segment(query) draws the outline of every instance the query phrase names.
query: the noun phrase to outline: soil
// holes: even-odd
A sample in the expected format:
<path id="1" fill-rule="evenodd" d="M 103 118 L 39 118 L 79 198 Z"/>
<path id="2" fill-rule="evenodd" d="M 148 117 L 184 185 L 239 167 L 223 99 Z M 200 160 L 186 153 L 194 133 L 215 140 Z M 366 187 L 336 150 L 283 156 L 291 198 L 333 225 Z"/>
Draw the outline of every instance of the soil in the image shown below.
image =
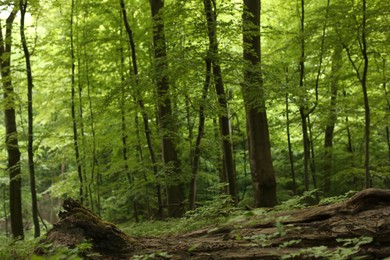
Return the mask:
<path id="1" fill-rule="evenodd" d="M 68 200 L 64 202 L 64 211 L 59 214 L 60 220 L 48 233 L 42 243 L 49 243 L 54 246 L 60 245 L 72 248 L 86 240 L 93 242 L 93 248 L 84 254 L 84 258 L 95 259 L 267 259 L 279 259 L 283 258 L 298 259 L 351 259 L 351 256 L 364 256 L 364 259 L 382 259 L 390 255 L 390 190 L 374 189 L 367 189 L 358 193 L 348 200 L 334 204 L 315 206 L 306 209 L 277 213 L 265 216 L 253 216 L 241 221 L 168 237 L 143 237 L 131 238 L 121 231 L 113 224 L 103 221 L 76 201 Z M 47 254 L 41 246 L 36 253 Z M 98 253 L 93 256 L 86 256 L 91 253 Z"/>

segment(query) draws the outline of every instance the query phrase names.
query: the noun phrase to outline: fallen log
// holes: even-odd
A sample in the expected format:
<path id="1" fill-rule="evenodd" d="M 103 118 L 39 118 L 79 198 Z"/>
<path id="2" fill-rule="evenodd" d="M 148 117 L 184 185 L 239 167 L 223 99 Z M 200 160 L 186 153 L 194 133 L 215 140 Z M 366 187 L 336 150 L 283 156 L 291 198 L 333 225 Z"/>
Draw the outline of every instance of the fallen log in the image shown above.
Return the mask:
<path id="1" fill-rule="evenodd" d="M 71 199 L 66 199 L 63 203 L 63 207 L 65 211 L 60 211 L 59 214 L 60 221 L 54 225 L 52 229 L 48 231 L 46 237 L 41 241 L 40 246 L 36 249 L 36 253 L 40 255 L 46 255 L 51 249 L 51 247 L 64 247 L 72 249 L 77 247 L 81 244 L 86 243 L 90 243 L 92 247 L 79 253 L 88 259 L 87 255 L 92 255 L 98 259 L 126 259 L 134 249 L 135 241 L 120 230 L 113 224 L 103 220 L 88 209 L 82 206 L 78 201 Z M 49 247 L 41 245 L 51 245 Z"/>
<path id="2" fill-rule="evenodd" d="M 311 259 L 350 259 L 354 257 L 362 256 L 366 259 L 382 259 L 390 255 L 390 190 L 374 189 L 365 189 L 346 201 L 328 205 L 313 206 L 305 209 L 286 212 L 267 213 L 220 226 L 168 237 L 142 237 L 135 239 L 129 237 L 112 224 L 102 220 L 75 201 L 67 199 L 64 203 L 64 212 L 60 213 L 60 220 L 47 235 L 46 242 L 58 244 L 75 248 L 80 241 L 90 241 L 93 245 L 93 252 L 97 252 L 101 256 L 85 257 L 92 259 L 130 259 L 135 256 L 149 258 L 154 257 L 176 259 Z"/>

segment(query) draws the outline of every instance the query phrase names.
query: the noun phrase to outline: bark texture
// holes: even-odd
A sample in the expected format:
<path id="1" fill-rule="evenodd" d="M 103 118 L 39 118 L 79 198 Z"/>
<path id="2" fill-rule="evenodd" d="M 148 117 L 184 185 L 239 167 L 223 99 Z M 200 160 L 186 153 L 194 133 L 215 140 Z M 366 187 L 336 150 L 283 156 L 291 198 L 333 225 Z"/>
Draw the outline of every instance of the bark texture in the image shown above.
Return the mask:
<path id="1" fill-rule="evenodd" d="M 90 210 L 82 206 L 79 202 L 72 199 L 68 199 L 63 202 L 63 209 L 66 210 L 59 213 L 60 220 L 47 234 L 45 238 L 41 240 L 40 245 L 35 251 L 38 255 L 45 255 L 49 253 L 52 247 L 64 246 L 70 248 L 74 248 L 80 244 L 86 242 L 91 242 L 93 246 L 90 250 L 85 251 L 84 254 L 95 253 L 101 254 L 99 257 L 85 257 L 88 259 L 125 259 L 130 258 L 129 253 L 133 251 L 135 242 L 113 224 L 102 220 Z"/>
<path id="2" fill-rule="evenodd" d="M 167 73 L 168 67 L 165 34 L 164 25 L 162 17 L 164 6 L 164 0 L 150 0 L 151 12 L 153 20 L 153 42 L 154 50 L 155 76 L 158 99 L 158 116 L 162 138 L 162 155 L 167 174 L 168 214 L 171 217 L 180 217 L 184 211 L 184 205 L 183 205 L 185 198 L 180 162 L 175 141 L 176 127 L 176 121 L 173 116 L 172 109 L 169 87 L 169 79 Z"/>
<path id="3" fill-rule="evenodd" d="M 8 161 L 7 170 L 9 174 L 10 182 L 10 199 L 11 229 L 14 238 L 23 238 L 24 236 L 22 217 L 22 196 L 21 191 L 22 183 L 20 163 L 20 158 L 21 156 L 18 144 L 18 136 L 15 111 L 15 92 L 12 84 L 11 65 L 12 30 L 12 26 L 18 10 L 16 4 L 6 20 L 6 32 L 4 37 L 1 28 L 0 31 L 0 66 L 2 85 L 3 85 L 4 107 L 6 136 L 5 140 L 8 157 Z"/>
<path id="4" fill-rule="evenodd" d="M 363 256 L 367 259 L 381 259 L 390 255 L 390 190 L 372 189 L 365 189 L 346 201 L 334 204 L 311 207 L 306 209 L 280 213 L 273 215 L 260 216 L 249 218 L 242 222 L 222 226 L 218 228 L 211 228 L 171 237 L 157 243 L 155 239 L 149 238 L 141 238 L 137 241 L 145 247 L 133 254 L 141 255 L 154 252 L 158 250 L 168 252 L 172 259 L 281 259 L 281 257 L 296 256 L 288 259 L 352 259 L 352 257 Z M 345 245 L 345 241 L 363 239 L 363 237 L 370 238 L 359 246 L 353 245 Z M 342 249 L 350 249 L 351 255 L 347 258 L 341 258 Z"/>
<path id="5" fill-rule="evenodd" d="M 209 42 L 209 54 L 212 65 L 212 69 L 214 78 L 216 92 L 218 97 L 218 103 L 221 110 L 219 117 L 220 132 L 222 139 L 223 165 L 224 173 L 228 181 L 228 188 L 229 194 L 237 205 L 238 201 L 238 197 L 236 181 L 236 177 L 234 161 L 230 123 L 228 112 L 228 104 L 226 96 L 219 56 L 218 43 L 217 38 L 216 3 L 209 0 L 204 0 L 204 8 L 206 16 Z"/>
<path id="6" fill-rule="evenodd" d="M 32 208 L 32 215 L 34 226 L 34 237 L 40 237 L 40 229 L 38 215 L 38 210 L 36 189 L 35 174 L 34 159 L 33 142 L 34 138 L 33 127 L 33 80 L 31 67 L 30 54 L 27 44 L 27 41 L 25 35 L 25 25 L 24 25 L 26 10 L 27 10 L 28 2 L 27 0 L 20 0 L 19 3 L 21 12 L 20 33 L 22 45 L 25 57 L 27 79 L 28 99 L 28 145 L 27 149 L 28 155 L 28 164 L 30 179 L 31 200 Z"/>
<path id="7" fill-rule="evenodd" d="M 244 82 L 242 85 L 242 90 L 244 98 L 246 112 L 247 128 L 249 147 L 250 163 L 254 194 L 254 207 L 269 207 L 273 206 L 277 203 L 275 174 L 272 162 L 268 124 L 265 103 L 265 98 L 261 73 L 261 59 L 260 36 L 260 11 L 261 5 L 260 1 L 244 0 L 243 32 L 244 59 L 247 63 L 244 72 Z"/>
<path id="8" fill-rule="evenodd" d="M 72 248 L 84 241 L 91 241 L 93 246 L 91 250 L 83 253 L 91 255 L 86 259 L 133 259 L 137 256 L 145 259 L 152 255 L 157 257 L 159 252 L 169 255 L 169 259 L 278 259 L 289 256 L 293 259 L 351 259 L 358 256 L 363 256 L 367 259 L 381 259 L 390 255 L 390 190 L 374 189 L 365 189 L 346 201 L 285 212 L 265 213 L 248 217 L 244 220 L 229 222 L 217 227 L 213 226 L 208 228 L 187 233 L 162 237 L 138 237 L 134 239 L 130 238 L 111 223 L 105 222 L 74 200 L 65 200 L 64 205 L 65 211 L 60 213 L 60 222 L 55 224 L 41 243 L 47 243 L 56 246 L 60 245 Z M 48 246 L 41 246 L 35 251 L 41 254 L 47 254 Z M 348 257 L 342 257 L 343 250 L 349 251 Z M 359 244 L 353 241 L 366 241 Z M 352 244 L 346 245 L 346 241 Z"/>
<path id="9" fill-rule="evenodd" d="M 346 201 L 285 212 L 275 213 L 265 213 L 248 217 L 244 220 L 229 222 L 217 227 L 213 226 L 193 232 L 163 237 L 138 237 L 134 239 L 129 237 L 112 224 L 104 221 L 74 200 L 65 200 L 64 205 L 65 211 L 59 214 L 60 220 L 48 233 L 45 239 L 41 243 L 57 246 L 61 245 L 73 248 L 84 241 L 92 241 L 92 248 L 83 254 L 96 254 L 85 258 L 90 259 L 134 259 L 136 255 L 145 259 L 152 255 L 157 256 L 159 251 L 169 255 L 169 259 L 276 259 L 291 256 L 287 259 L 350 259 L 354 257 L 363 256 L 367 259 L 381 259 L 390 255 L 390 190 L 374 189 L 365 189 Z M 35 252 L 42 254 L 47 254 L 48 246 L 39 246 Z M 342 257 L 343 250 L 348 250 L 349 257 Z M 359 244 L 355 241 L 366 241 Z M 352 242 L 347 246 L 346 241 Z"/>

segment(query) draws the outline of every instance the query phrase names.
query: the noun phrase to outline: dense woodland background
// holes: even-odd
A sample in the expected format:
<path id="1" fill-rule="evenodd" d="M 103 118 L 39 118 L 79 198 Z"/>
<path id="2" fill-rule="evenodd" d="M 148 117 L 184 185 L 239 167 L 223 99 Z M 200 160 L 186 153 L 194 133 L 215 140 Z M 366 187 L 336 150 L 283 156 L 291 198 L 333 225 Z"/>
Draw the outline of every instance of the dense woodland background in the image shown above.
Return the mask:
<path id="1" fill-rule="evenodd" d="M 97 214 L 113 222 L 136 221 L 182 216 L 185 211 L 215 200 L 244 207 L 271 206 L 307 191 L 313 191 L 317 199 L 371 186 L 390 188 L 390 111 L 388 54 L 390 46 L 390 2 L 383 0 L 299 0 L 295 1 L 263 0 L 261 4 L 261 27 L 257 26 L 260 1 L 207 0 L 201 1 L 75 0 L 21 1 L 0 1 L 1 15 L 0 54 L 3 96 L 1 103 L 7 119 L 2 121 L 0 167 L 2 233 L 6 235 L 23 236 L 23 226 L 30 227 L 39 220 L 35 204 L 36 199 L 41 218 L 53 222 L 61 200 L 67 197 L 76 198 Z M 12 127 L 12 110 L 16 128 Z"/>

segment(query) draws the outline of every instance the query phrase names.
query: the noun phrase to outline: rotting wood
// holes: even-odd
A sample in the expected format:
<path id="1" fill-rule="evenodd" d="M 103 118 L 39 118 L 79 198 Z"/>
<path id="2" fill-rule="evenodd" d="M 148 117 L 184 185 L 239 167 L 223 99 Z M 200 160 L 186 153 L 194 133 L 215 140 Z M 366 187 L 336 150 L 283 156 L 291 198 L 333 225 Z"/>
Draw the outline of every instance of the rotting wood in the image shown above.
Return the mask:
<path id="1" fill-rule="evenodd" d="M 65 211 L 59 214 L 61 219 L 47 235 L 46 242 L 72 247 L 83 241 L 87 240 L 93 242 L 93 252 L 98 252 L 102 257 L 88 257 L 88 259 L 130 259 L 136 255 L 140 256 L 157 255 L 161 251 L 171 259 L 279 259 L 283 257 L 296 255 L 292 259 L 313 259 L 315 249 L 321 247 L 318 251 L 323 254 L 319 259 L 330 259 L 325 257 L 326 253 L 333 254 L 331 259 L 336 259 L 337 253 L 340 248 L 347 248 L 344 244 L 347 240 L 370 238 L 359 247 L 348 246 L 356 253 L 352 256 L 366 256 L 362 259 L 381 259 L 390 256 L 390 190 L 374 189 L 365 189 L 346 201 L 327 205 L 314 206 L 306 209 L 283 212 L 269 213 L 259 216 L 248 217 L 245 221 L 234 222 L 215 227 L 167 237 L 140 237 L 135 240 L 127 236 L 112 224 L 106 222 L 97 217 L 93 213 L 76 202 L 71 200 L 65 201 L 64 206 Z"/>
<path id="2" fill-rule="evenodd" d="M 104 221 L 88 209 L 82 206 L 78 201 L 71 199 L 66 199 L 63 203 L 63 207 L 65 211 L 60 211 L 59 214 L 60 221 L 56 224 L 54 224 L 53 228 L 47 233 L 46 238 L 41 241 L 41 244 L 47 244 L 55 246 L 62 246 L 70 248 L 76 248 L 79 244 L 87 242 L 92 244 L 91 250 L 87 250 L 84 254 L 95 253 L 95 259 L 122 259 L 127 257 L 134 249 L 135 241 L 120 230 L 114 224 Z M 41 246 L 37 248 L 36 252 L 39 254 L 46 254 L 44 247 Z"/>

